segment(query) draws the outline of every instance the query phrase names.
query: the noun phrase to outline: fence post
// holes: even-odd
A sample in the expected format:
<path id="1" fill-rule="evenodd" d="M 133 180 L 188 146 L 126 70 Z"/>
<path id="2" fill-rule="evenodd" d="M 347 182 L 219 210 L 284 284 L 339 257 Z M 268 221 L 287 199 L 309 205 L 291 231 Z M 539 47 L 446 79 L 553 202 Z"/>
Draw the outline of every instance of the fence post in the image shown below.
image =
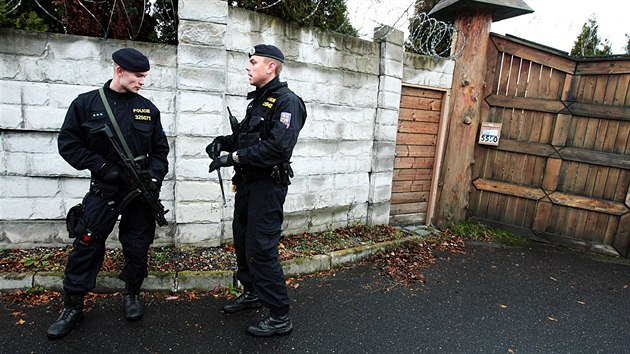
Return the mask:
<path id="1" fill-rule="evenodd" d="M 495 0 L 495 1 L 452 1 L 439 3 L 429 14 L 435 18 L 454 20 L 454 24 L 463 36 L 458 36 L 457 41 L 465 40 L 465 45 L 461 53 L 456 59 L 451 96 L 449 131 L 440 181 L 441 188 L 439 192 L 434 224 L 442 229 L 454 223 L 466 220 L 472 182 L 472 166 L 475 162 L 474 153 L 481 117 L 481 111 L 487 66 L 487 51 L 492 20 L 499 20 L 531 12 L 533 11 L 522 1 Z M 462 43 L 453 43 L 454 48 L 460 48 Z"/>
<path id="2" fill-rule="evenodd" d="M 207 167 L 210 161 L 205 153 L 205 147 L 215 136 L 226 134 L 227 120 L 224 116 L 224 103 L 228 62 L 225 40 L 229 15 L 227 0 L 179 0 L 179 19 L 177 57 L 177 100 L 175 116 L 176 139 L 173 145 L 175 190 L 174 209 L 177 225 L 174 237 L 176 246 L 191 244 L 207 246 L 217 246 L 221 244 L 223 235 L 222 219 L 225 212 L 221 205 L 220 189 L 217 178 L 208 174 Z"/>
<path id="3" fill-rule="evenodd" d="M 370 186 L 369 190 L 367 224 L 372 225 L 388 224 L 391 205 L 391 197 L 393 170 L 394 166 L 398 116 L 402 86 L 403 64 L 404 52 L 403 48 L 404 40 L 403 32 L 388 26 L 382 26 L 374 30 L 374 39 L 380 43 L 380 59 L 379 82 L 377 105 L 374 127 L 372 166 L 370 176 Z"/>

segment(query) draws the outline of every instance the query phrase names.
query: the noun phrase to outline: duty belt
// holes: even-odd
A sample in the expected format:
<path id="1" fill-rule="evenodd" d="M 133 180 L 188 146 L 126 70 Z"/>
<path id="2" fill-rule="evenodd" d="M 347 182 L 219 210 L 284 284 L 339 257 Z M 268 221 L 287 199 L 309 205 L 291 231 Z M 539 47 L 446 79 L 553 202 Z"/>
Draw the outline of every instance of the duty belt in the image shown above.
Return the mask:
<path id="1" fill-rule="evenodd" d="M 272 168 L 249 168 L 245 169 L 240 169 L 240 174 L 243 181 L 248 182 L 265 179 L 267 178 L 271 178 L 272 172 Z"/>

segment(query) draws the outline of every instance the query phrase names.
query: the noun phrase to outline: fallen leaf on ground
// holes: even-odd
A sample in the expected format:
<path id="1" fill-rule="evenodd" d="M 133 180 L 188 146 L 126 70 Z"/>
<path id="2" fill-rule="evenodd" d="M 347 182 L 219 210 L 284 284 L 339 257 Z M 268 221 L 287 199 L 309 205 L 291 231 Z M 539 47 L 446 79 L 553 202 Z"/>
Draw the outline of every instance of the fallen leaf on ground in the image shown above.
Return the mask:
<path id="1" fill-rule="evenodd" d="M 285 283 L 287 287 L 291 287 L 296 289 L 301 285 L 297 282 L 304 279 L 302 278 L 304 277 L 300 277 L 296 278 L 289 278 L 285 280 Z"/>
<path id="2" fill-rule="evenodd" d="M 552 316 L 548 316 L 548 319 L 551 321 L 556 321 L 557 323 L 558 319 L 556 319 L 556 318 Z"/>
<path id="3" fill-rule="evenodd" d="M 194 299 L 198 299 L 200 298 L 199 294 L 195 291 L 188 291 L 183 294 L 183 296 L 190 300 Z"/>

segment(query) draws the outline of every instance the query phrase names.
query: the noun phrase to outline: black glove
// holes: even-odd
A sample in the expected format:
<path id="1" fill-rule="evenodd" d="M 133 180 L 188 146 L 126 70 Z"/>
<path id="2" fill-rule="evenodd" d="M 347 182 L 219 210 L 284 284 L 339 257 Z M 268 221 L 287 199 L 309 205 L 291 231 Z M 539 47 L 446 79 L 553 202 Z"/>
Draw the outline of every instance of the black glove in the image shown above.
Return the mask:
<path id="1" fill-rule="evenodd" d="M 208 155 L 211 159 L 215 159 L 219 156 L 221 151 L 222 151 L 222 146 L 221 141 L 217 138 L 216 138 L 206 147 L 206 151 Z"/>
<path id="2" fill-rule="evenodd" d="M 154 192 L 158 190 L 159 188 L 159 183 L 158 179 L 154 177 L 153 173 L 149 170 L 141 170 L 141 175 L 143 179 L 146 183 L 150 190 Z"/>
<path id="3" fill-rule="evenodd" d="M 110 184 L 115 184 L 120 181 L 121 171 L 120 167 L 116 164 L 108 161 L 109 162 L 104 163 L 101 167 L 97 173 L 98 177 L 104 182 Z"/>
<path id="4" fill-rule="evenodd" d="M 231 154 L 226 154 L 214 159 L 210 165 L 209 166 L 209 173 L 210 173 L 216 170 L 221 167 L 233 166 L 234 162 Z"/>

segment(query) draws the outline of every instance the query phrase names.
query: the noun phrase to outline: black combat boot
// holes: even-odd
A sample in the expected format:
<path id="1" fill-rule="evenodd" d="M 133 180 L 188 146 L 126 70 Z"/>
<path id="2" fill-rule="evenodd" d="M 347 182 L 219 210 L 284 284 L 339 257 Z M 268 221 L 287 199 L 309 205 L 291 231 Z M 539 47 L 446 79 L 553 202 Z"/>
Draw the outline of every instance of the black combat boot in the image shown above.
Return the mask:
<path id="1" fill-rule="evenodd" d="M 288 314 L 280 315 L 275 314 L 271 314 L 259 322 L 251 325 L 247 328 L 247 332 L 254 336 L 261 337 L 266 337 L 274 335 L 285 335 L 290 333 L 292 329 L 292 323 L 290 318 Z"/>
<path id="2" fill-rule="evenodd" d="M 246 291 L 242 294 L 235 300 L 223 306 L 223 311 L 226 313 L 234 313 L 242 311 L 242 310 L 258 308 L 261 307 L 261 304 L 258 297 L 255 293 Z"/>
<path id="3" fill-rule="evenodd" d="M 126 285 L 124 290 L 123 295 L 125 314 L 125 318 L 130 321 L 134 321 L 139 319 L 143 316 L 144 310 L 140 295 L 139 286 L 132 286 Z"/>
<path id="4" fill-rule="evenodd" d="M 72 295 L 68 294 L 64 294 L 64 307 L 60 315 L 55 322 L 52 323 L 47 332 L 47 336 L 52 339 L 63 337 L 71 331 L 73 327 L 82 317 L 83 300 L 84 296 L 83 294 L 76 294 Z"/>

